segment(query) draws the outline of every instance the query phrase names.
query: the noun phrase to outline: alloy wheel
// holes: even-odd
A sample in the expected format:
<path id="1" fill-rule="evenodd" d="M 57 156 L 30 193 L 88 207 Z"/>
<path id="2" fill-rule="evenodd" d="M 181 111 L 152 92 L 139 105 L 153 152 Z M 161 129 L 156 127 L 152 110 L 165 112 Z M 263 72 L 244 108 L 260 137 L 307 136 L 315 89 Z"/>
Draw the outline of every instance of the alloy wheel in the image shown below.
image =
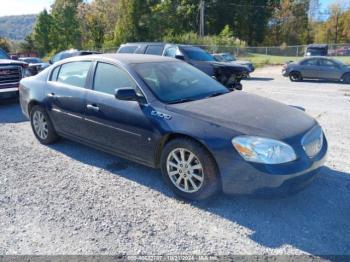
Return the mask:
<path id="1" fill-rule="evenodd" d="M 34 129 L 37 135 L 43 140 L 47 139 L 49 131 L 48 130 L 48 126 L 47 122 L 43 113 L 39 111 L 35 111 L 33 115 L 33 123 Z"/>
<path id="2" fill-rule="evenodd" d="M 177 148 L 170 152 L 168 156 L 166 164 L 167 170 L 168 175 L 172 183 L 180 190 L 186 193 L 194 193 L 200 190 L 203 184 L 204 180 L 204 176 L 203 167 L 197 156 L 189 150 L 182 148 Z"/>

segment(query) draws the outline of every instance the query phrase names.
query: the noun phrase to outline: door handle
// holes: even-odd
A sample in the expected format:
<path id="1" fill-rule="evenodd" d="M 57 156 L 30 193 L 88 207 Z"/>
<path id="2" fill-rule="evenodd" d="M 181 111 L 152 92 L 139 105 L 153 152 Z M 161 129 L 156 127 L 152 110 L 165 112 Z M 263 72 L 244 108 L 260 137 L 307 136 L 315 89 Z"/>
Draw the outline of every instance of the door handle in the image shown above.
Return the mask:
<path id="1" fill-rule="evenodd" d="M 98 106 L 89 104 L 87 105 L 87 109 L 92 110 L 96 112 L 98 112 L 100 110 Z"/>
<path id="2" fill-rule="evenodd" d="M 50 93 L 46 96 L 53 98 L 56 96 L 55 93 Z"/>

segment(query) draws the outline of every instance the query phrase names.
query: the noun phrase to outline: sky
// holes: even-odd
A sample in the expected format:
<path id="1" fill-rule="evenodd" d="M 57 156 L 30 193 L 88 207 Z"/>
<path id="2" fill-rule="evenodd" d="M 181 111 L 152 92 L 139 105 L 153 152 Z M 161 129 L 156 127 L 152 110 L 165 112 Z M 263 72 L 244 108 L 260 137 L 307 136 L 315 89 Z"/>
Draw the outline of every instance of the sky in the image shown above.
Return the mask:
<path id="1" fill-rule="evenodd" d="M 51 4 L 55 1 L 53 0 L 0 0 L 0 16 L 16 15 L 27 14 L 34 14 L 38 13 L 44 9 L 45 8 L 49 9 Z"/>
<path id="2" fill-rule="evenodd" d="M 55 1 L 53 0 L 0 0 L 0 16 L 16 15 L 27 14 L 36 14 L 43 10 L 44 8 L 49 9 L 51 4 Z M 333 3 L 338 1 L 342 3 L 349 3 L 350 1 L 350 0 L 320 0 L 321 6 L 322 4 L 322 9 L 326 8 L 329 5 Z"/>

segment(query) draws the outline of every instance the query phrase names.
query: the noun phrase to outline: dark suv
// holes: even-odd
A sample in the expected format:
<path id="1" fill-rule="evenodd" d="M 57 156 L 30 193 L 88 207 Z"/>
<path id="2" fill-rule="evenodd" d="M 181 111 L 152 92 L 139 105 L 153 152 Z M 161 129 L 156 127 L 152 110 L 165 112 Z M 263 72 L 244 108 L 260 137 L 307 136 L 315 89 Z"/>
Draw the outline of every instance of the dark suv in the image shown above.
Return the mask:
<path id="1" fill-rule="evenodd" d="M 201 70 L 202 71 L 218 80 L 222 84 L 231 89 L 242 89 L 241 80 L 249 75 L 248 69 L 245 66 L 235 65 L 229 63 L 216 61 L 208 52 L 198 47 L 189 45 L 185 45 L 162 43 L 128 43 L 120 46 L 117 53 L 129 53 L 142 54 L 166 56 L 179 59 L 184 61 Z"/>
<path id="2" fill-rule="evenodd" d="M 29 75 L 28 64 L 20 61 L 15 60 L 11 60 L 10 56 L 4 51 L 5 50 L 0 49 L 0 99 L 10 98 L 18 96 L 18 92 L 19 84 L 20 80 L 25 76 Z"/>

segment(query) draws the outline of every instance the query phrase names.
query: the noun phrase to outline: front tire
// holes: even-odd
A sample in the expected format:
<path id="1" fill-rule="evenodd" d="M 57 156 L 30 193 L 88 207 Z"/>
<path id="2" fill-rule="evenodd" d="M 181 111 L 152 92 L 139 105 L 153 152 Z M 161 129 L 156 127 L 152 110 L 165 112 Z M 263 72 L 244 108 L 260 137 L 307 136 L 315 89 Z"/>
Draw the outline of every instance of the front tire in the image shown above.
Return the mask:
<path id="1" fill-rule="evenodd" d="M 176 195 L 189 200 L 204 200 L 214 195 L 220 188 L 220 181 L 218 173 L 218 169 L 214 159 L 208 151 L 201 145 L 193 140 L 180 138 L 173 140 L 166 144 L 163 150 L 161 158 L 161 167 L 163 178 Z"/>
<path id="2" fill-rule="evenodd" d="M 294 82 L 298 82 L 303 80 L 301 73 L 296 71 L 292 71 L 289 75 L 291 81 Z"/>
<path id="3" fill-rule="evenodd" d="M 36 137 L 40 142 L 41 143 L 47 145 L 47 144 L 51 144 L 55 142 L 59 139 L 59 137 L 55 131 L 51 121 L 48 115 L 45 110 L 45 109 L 40 106 L 34 106 L 31 111 L 30 113 L 30 117 L 32 129 Z"/>

